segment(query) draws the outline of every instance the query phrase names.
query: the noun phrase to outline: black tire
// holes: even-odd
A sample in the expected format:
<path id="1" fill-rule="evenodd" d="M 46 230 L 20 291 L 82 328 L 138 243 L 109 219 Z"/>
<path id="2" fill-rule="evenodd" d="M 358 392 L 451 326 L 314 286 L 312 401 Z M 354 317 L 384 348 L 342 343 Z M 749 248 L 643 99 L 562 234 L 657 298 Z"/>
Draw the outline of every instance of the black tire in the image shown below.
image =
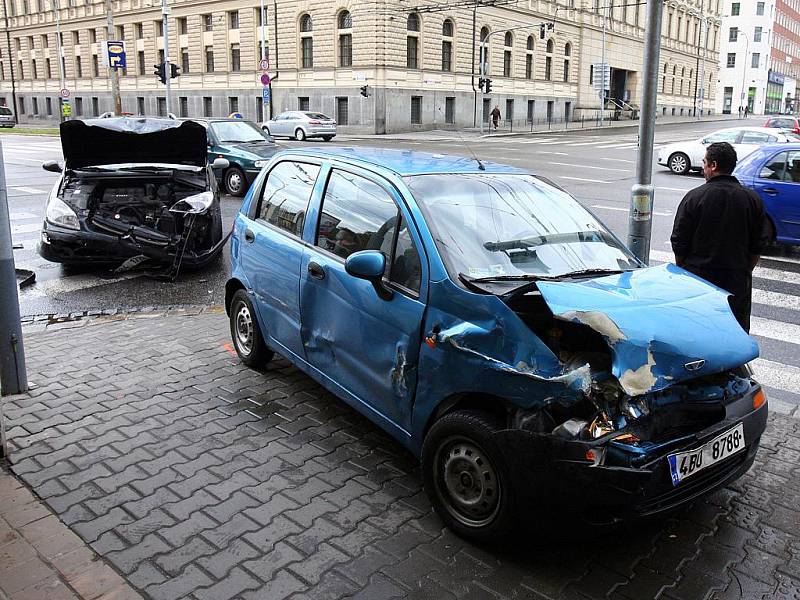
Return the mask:
<path id="1" fill-rule="evenodd" d="M 685 175 L 691 170 L 691 163 L 689 158 L 685 153 L 679 152 L 675 152 L 669 158 L 667 164 L 670 170 L 674 173 L 680 175 Z"/>
<path id="2" fill-rule="evenodd" d="M 515 496 L 509 471 L 492 434 L 503 426 L 499 418 L 480 411 L 464 410 L 447 414 L 434 423 L 423 442 L 422 465 L 425 490 L 435 510 L 449 528 L 462 537 L 481 542 L 488 542 L 510 536 L 515 520 Z"/>
<path id="3" fill-rule="evenodd" d="M 322 139 L 326 142 L 330 142 L 333 138 L 335 136 L 322 136 Z"/>
<path id="4" fill-rule="evenodd" d="M 294 136 L 297 141 L 303 141 L 306 139 L 306 135 L 303 129 L 301 128 L 297 128 Z"/>
<path id="5" fill-rule="evenodd" d="M 264 126 L 265 127 L 262 127 L 263 132 L 267 134 L 268 135 L 272 135 L 268 127 Z"/>
<path id="6" fill-rule="evenodd" d="M 233 346 L 240 360 L 247 366 L 253 368 L 260 368 L 267 364 L 274 356 L 274 352 L 266 346 L 251 303 L 247 292 L 243 289 L 238 289 L 232 297 L 229 310 L 229 316 L 230 330 Z"/>
<path id="7" fill-rule="evenodd" d="M 223 178 L 226 191 L 233 196 L 241 197 L 245 194 L 247 187 L 247 181 L 244 173 L 238 166 L 233 166 L 228 168 Z"/>

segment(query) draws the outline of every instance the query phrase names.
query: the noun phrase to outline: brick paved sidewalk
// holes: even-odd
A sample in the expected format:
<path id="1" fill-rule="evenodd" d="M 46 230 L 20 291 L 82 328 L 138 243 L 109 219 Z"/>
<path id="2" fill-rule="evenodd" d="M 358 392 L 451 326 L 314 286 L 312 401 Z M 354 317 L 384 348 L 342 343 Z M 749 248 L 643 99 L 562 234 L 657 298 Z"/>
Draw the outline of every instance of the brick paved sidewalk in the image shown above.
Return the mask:
<path id="1" fill-rule="evenodd" d="M 418 598 L 701 599 L 800 599 L 800 421 L 773 415 L 755 466 L 740 482 L 703 500 L 673 518 L 625 527 L 598 538 L 534 539 L 524 549 L 484 549 L 462 541 L 443 528 L 422 492 L 417 465 L 397 443 L 280 358 L 262 374 L 242 367 L 230 350 L 226 315 L 205 313 L 180 316 L 101 317 L 25 333 L 30 380 L 38 387 L 5 403 L 13 472 L 81 538 L 145 598 L 201 600 L 307 598 Z M 13 542 L 4 544 L 0 586 L 8 585 L 7 561 L 21 562 Z"/>

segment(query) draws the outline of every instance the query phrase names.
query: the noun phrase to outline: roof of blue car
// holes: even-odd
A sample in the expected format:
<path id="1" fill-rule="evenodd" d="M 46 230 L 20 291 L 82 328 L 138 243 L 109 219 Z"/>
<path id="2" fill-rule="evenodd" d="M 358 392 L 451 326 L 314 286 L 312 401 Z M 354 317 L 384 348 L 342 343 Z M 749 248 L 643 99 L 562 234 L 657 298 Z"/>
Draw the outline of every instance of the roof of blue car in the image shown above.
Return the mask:
<path id="1" fill-rule="evenodd" d="M 367 147 L 328 147 L 322 148 L 309 147 L 300 149 L 286 150 L 276 155 L 276 157 L 285 152 L 295 155 L 304 155 L 317 157 L 322 159 L 342 161 L 374 170 L 387 170 L 401 176 L 429 174 L 472 173 L 482 172 L 477 161 L 473 158 L 414 151 Z M 506 165 L 480 160 L 485 168 L 483 172 L 525 174 L 529 171 Z"/>

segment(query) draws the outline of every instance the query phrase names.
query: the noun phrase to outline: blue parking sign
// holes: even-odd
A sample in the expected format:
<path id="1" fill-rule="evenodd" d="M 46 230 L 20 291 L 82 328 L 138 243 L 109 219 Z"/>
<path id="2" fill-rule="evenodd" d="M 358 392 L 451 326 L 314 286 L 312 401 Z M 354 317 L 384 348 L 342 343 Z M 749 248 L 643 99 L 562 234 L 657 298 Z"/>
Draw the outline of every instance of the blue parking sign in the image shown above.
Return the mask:
<path id="1" fill-rule="evenodd" d="M 263 88 L 263 99 L 266 103 L 271 101 L 270 88 L 266 86 L 264 87 Z"/>

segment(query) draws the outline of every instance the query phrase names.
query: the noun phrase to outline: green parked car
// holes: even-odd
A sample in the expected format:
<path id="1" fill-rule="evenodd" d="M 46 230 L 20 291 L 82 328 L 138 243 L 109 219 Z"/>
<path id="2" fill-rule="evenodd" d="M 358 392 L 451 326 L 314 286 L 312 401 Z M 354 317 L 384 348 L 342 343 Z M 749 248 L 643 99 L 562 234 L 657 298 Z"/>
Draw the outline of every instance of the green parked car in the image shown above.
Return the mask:
<path id="1" fill-rule="evenodd" d="M 279 147 L 271 136 L 260 129 L 254 123 L 241 119 L 227 118 L 190 119 L 205 126 L 207 131 L 208 157 L 210 164 L 217 158 L 226 158 L 231 165 L 223 171 L 214 171 L 226 190 L 232 196 L 244 196 L 250 185 L 262 168 L 277 151 Z"/>

